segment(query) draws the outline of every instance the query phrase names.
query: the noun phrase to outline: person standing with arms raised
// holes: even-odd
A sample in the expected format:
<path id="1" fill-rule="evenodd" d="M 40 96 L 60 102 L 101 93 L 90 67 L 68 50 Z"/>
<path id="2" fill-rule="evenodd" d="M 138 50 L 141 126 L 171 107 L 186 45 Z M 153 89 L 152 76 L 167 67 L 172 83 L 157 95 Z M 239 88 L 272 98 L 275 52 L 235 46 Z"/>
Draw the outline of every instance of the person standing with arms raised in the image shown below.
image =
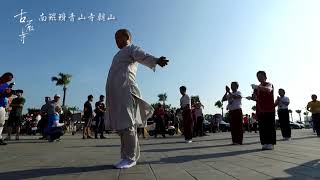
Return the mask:
<path id="1" fill-rule="evenodd" d="M 273 85 L 269 82 L 266 81 L 267 77 L 266 72 L 262 71 L 258 71 L 256 75 L 257 75 L 257 78 L 261 85 L 257 85 L 253 84 L 251 85 L 254 91 L 254 92 L 251 98 L 249 97 L 247 98 L 256 101 L 256 108 L 258 120 L 259 127 L 260 139 L 262 146 L 262 150 L 273 150 L 276 143 L 276 139 L 275 118 L 275 112 L 274 93 L 274 89 Z"/>
<path id="2" fill-rule="evenodd" d="M 243 125 L 242 116 L 243 118 L 242 110 L 241 106 L 242 106 L 241 102 L 242 96 L 240 91 L 238 91 L 239 86 L 238 82 L 233 82 L 231 83 L 231 87 L 232 93 L 227 85 L 226 88 L 226 92 L 222 99 L 222 101 L 228 101 L 227 109 L 229 110 L 230 124 L 232 140 L 233 145 L 242 145 L 243 141 Z"/>
<path id="3" fill-rule="evenodd" d="M 278 115 L 279 119 L 280 127 L 282 134 L 283 138 L 287 141 L 291 139 L 291 130 L 290 123 L 288 105 L 289 107 L 290 102 L 289 98 L 285 96 L 285 90 L 283 89 L 279 89 L 278 91 L 279 95 L 277 98 L 277 100 L 275 102 L 275 106 L 278 106 Z"/>
<path id="4" fill-rule="evenodd" d="M 152 116 L 153 112 L 153 107 L 142 99 L 136 81 L 136 76 L 138 64 L 142 64 L 154 70 L 157 65 L 163 67 L 167 65 L 169 61 L 164 57 L 157 58 L 144 52 L 141 48 L 135 45 L 131 44 L 132 38 L 131 33 L 126 29 L 120 29 L 115 34 L 115 40 L 118 47 L 120 49 L 114 57 L 109 72 L 106 85 L 106 108 L 105 119 L 106 129 L 116 130 L 120 136 L 121 142 L 121 159 L 118 163 L 114 164 L 114 168 L 123 169 L 130 168 L 135 166 L 140 156 L 140 149 L 138 140 L 137 129 L 138 126 L 145 125 L 148 118 Z"/>

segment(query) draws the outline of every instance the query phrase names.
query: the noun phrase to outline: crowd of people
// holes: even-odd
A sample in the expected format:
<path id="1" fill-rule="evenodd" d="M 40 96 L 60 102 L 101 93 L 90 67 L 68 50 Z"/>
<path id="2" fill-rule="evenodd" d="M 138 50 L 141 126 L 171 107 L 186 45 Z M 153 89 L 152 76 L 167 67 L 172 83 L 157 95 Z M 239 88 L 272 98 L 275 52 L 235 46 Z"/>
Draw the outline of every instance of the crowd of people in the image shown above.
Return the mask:
<path id="1" fill-rule="evenodd" d="M 154 137 L 160 134 L 165 137 L 166 127 L 168 127 L 170 121 L 175 128 L 176 133 L 182 132 L 186 143 L 192 143 L 193 137 L 206 135 L 203 126 L 204 123 L 203 106 L 200 102 L 192 102 L 184 85 L 179 88 L 181 94 L 180 107 L 176 112 L 166 110 L 160 103 L 155 109 L 141 98 L 140 92 L 136 83 L 137 64 L 142 64 L 155 71 L 156 66 L 165 67 L 170 62 L 166 58 L 162 56 L 158 58 L 146 53 L 139 47 L 131 44 L 131 35 L 129 31 L 125 29 L 120 29 L 115 34 L 116 44 L 120 50 L 114 57 L 108 76 L 106 88 L 106 96 L 101 95 L 95 105 L 94 111 L 91 102 L 92 104 L 94 96 L 89 95 L 83 109 L 83 139 L 88 139 L 92 138 L 92 129 L 97 140 L 99 134 L 101 139 L 105 139 L 104 132 L 106 129 L 116 131 L 120 137 L 121 147 L 120 152 L 121 156 L 120 161 L 114 164 L 115 168 L 123 169 L 135 166 L 140 156 L 140 148 L 138 136 L 139 132 L 144 133 L 144 128 L 147 124 L 147 120 L 152 116 L 156 124 Z M 260 85 L 251 84 L 253 92 L 251 96 L 245 98 L 256 102 L 256 107 L 257 121 L 251 122 L 249 115 L 243 118 L 242 105 L 242 101 L 243 97 L 240 91 L 238 82 L 231 82 L 231 88 L 228 86 L 224 87 L 226 91 L 221 101 L 228 101 L 227 108 L 229 112 L 229 118 L 232 141 L 232 145 L 242 145 L 244 140 L 243 138 L 244 130 L 251 131 L 256 131 L 259 126 L 260 139 L 263 150 L 273 150 L 276 143 L 276 130 L 275 123 L 276 107 L 278 107 L 278 114 L 282 136 L 286 140 L 290 140 L 291 134 L 288 105 L 291 104 L 289 98 L 285 96 L 285 89 L 278 89 L 279 96 L 274 100 L 274 86 L 269 82 L 267 82 L 267 74 L 263 71 L 259 71 L 256 75 Z M 5 73 L 0 78 L 0 145 L 7 145 L 2 137 L 2 133 L 5 122 L 5 116 L 8 106 L 8 97 L 15 96 L 10 105 L 11 110 L 8 122 L 8 135 L 7 140 L 11 139 L 12 130 L 15 129 L 16 133 L 16 140 L 19 140 L 19 133 L 22 120 L 22 113 L 25 100 L 22 96 L 23 90 L 13 90 L 9 83 L 13 78 L 13 73 Z M 60 105 L 60 97 L 57 93 L 53 98 L 45 97 L 45 103 L 41 109 L 41 119 L 38 124 L 42 135 L 41 139 L 46 139 L 50 142 L 57 141 L 64 133 L 64 123 L 60 122 L 63 111 Z M 308 103 L 307 108 L 312 114 L 312 118 L 317 135 L 320 136 L 320 101 L 318 101 L 316 95 L 312 95 L 312 101 Z"/>

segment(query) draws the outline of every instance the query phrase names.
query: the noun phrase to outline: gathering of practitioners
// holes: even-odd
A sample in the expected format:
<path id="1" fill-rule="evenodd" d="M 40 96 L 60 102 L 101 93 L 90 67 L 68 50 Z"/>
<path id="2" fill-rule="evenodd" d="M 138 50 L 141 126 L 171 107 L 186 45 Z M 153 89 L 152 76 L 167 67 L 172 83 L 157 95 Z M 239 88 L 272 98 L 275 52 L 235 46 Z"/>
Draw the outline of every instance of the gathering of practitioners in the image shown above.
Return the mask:
<path id="1" fill-rule="evenodd" d="M 176 87 L 176 92 L 181 94 L 180 107 L 174 109 L 166 109 L 165 104 L 158 103 L 154 108 L 142 98 L 136 80 L 137 68 L 139 63 L 155 71 L 157 66 L 166 67 L 170 61 L 165 57 L 156 57 L 147 53 L 138 46 L 132 44 L 132 36 L 128 29 L 120 29 L 115 34 L 115 41 L 119 50 L 114 56 L 106 82 L 105 95 L 100 95 L 93 107 L 94 98 L 92 94 L 88 95 L 84 104 L 80 122 L 82 133 L 82 139 L 107 139 L 105 135 L 106 131 L 116 132 L 120 138 L 120 160 L 112 166 L 118 169 L 126 169 L 135 166 L 140 157 L 139 134 L 143 134 L 144 139 L 148 119 L 153 119 L 155 125 L 153 137 L 158 138 L 159 133 L 164 139 L 169 129 L 174 134 L 183 135 L 185 144 L 191 144 L 199 138 L 207 135 L 204 124 L 206 120 L 203 112 L 204 106 L 199 100 L 193 102 L 187 92 L 191 92 L 184 85 Z M 267 81 L 267 72 L 259 71 L 255 74 L 259 84 L 251 84 L 252 96 L 243 97 L 239 83 L 235 81 L 231 82 L 230 87 L 225 85 L 225 93 L 222 98 L 222 102 L 226 101 L 231 134 L 231 146 L 245 145 L 244 132 L 259 132 L 260 142 L 263 150 L 273 150 L 277 142 L 276 135 L 276 115 L 278 116 L 281 133 L 284 141 L 291 141 L 291 132 L 289 110 L 290 100 L 286 95 L 286 91 L 280 87 L 278 91 L 278 97 L 274 97 L 274 85 Z M 13 78 L 13 74 L 9 72 L 3 74 L 0 78 L 0 145 L 7 145 L 6 141 L 12 141 L 12 134 L 16 135 L 15 140 L 20 141 L 20 132 L 23 121 L 23 110 L 26 100 L 23 96 L 24 90 L 12 90 L 13 83 L 9 84 Z M 55 94 L 53 98 L 49 96 L 45 97 L 43 105 L 35 117 L 41 136 L 38 140 L 46 140 L 50 142 L 60 142 L 65 133 L 64 106 L 60 106 L 60 94 Z M 317 99 L 317 95 L 313 94 L 310 101 L 305 108 L 312 113 L 312 122 L 316 133 L 320 138 L 320 103 Z M 256 107 L 255 113 L 244 115 L 242 105 L 244 99 L 255 101 Z M 220 118 L 216 118 L 217 133 L 221 121 L 225 120 L 223 112 Z M 4 139 L 2 135 L 4 127 L 7 127 L 8 136 Z M 9 114 L 7 122 L 5 114 Z"/>

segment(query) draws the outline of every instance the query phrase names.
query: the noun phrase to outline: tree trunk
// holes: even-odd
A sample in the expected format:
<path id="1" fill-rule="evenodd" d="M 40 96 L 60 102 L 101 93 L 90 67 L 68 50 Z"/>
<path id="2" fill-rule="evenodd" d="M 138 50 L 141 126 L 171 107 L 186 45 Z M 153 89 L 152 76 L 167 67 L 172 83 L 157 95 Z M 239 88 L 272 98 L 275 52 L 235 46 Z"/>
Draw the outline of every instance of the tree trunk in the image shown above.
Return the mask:
<path id="1" fill-rule="evenodd" d="M 224 117 L 223 112 L 223 107 L 221 108 L 222 112 L 222 117 Z"/>
<path id="2" fill-rule="evenodd" d="M 63 93 L 63 105 L 61 106 L 65 107 L 65 103 L 66 93 L 67 87 L 65 85 L 63 88 L 64 95 Z"/>
<path id="3" fill-rule="evenodd" d="M 300 122 L 302 122 L 301 118 L 301 114 L 299 112 L 299 116 Z"/>

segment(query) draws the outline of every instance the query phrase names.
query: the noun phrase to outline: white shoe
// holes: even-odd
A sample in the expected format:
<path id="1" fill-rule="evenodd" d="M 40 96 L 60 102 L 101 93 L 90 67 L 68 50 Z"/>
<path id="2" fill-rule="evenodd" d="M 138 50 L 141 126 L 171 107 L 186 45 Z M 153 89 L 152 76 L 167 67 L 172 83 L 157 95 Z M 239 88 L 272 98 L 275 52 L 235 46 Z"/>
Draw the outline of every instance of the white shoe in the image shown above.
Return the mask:
<path id="1" fill-rule="evenodd" d="M 267 146 L 269 146 L 267 144 L 263 144 L 262 146 L 262 150 L 267 150 Z"/>
<path id="2" fill-rule="evenodd" d="M 269 144 L 266 146 L 266 150 L 273 150 L 274 148 L 275 147 L 271 144 Z"/>
<path id="3" fill-rule="evenodd" d="M 113 167 L 117 168 L 117 166 L 119 166 L 122 162 L 123 164 L 124 159 L 120 159 L 119 161 L 114 164 L 113 163 Z"/>
<path id="4" fill-rule="evenodd" d="M 290 141 L 292 139 L 290 138 L 284 138 L 284 141 Z"/>
<path id="5" fill-rule="evenodd" d="M 136 161 L 125 160 L 117 166 L 117 169 L 127 169 L 132 167 L 136 165 Z"/>

